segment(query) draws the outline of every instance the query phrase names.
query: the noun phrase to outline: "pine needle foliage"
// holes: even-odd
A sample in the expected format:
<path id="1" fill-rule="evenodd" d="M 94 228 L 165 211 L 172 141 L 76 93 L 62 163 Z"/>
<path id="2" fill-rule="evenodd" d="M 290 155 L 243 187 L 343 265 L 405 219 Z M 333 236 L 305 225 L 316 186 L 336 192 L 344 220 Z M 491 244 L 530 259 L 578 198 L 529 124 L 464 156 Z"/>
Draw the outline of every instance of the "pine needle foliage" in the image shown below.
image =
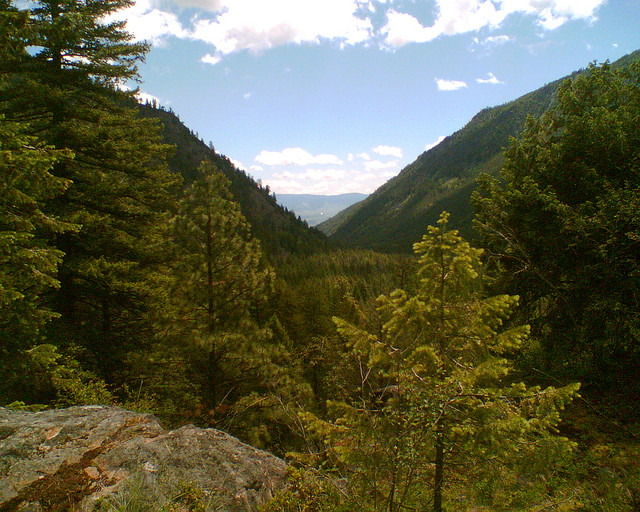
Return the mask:
<path id="1" fill-rule="evenodd" d="M 376 331 L 337 318 L 333 320 L 360 367 L 361 385 L 349 400 L 328 403 L 330 422 L 306 415 L 310 428 L 325 440 L 329 458 L 348 480 L 351 497 L 366 510 L 394 511 L 409 508 L 439 512 L 446 510 L 470 510 L 479 503 L 496 510 L 525 510 L 531 500 L 548 500 L 547 490 L 533 484 L 540 475 L 549 474 L 570 454 L 573 444 L 556 434 L 562 408 L 575 396 L 579 385 L 542 389 L 509 380 L 511 365 L 507 357 L 525 344 L 529 330 L 527 326 L 505 328 L 504 323 L 518 302 L 518 297 L 505 295 L 483 297 L 482 251 L 474 248 L 447 227 L 448 214 L 443 214 L 437 224 L 413 247 L 419 259 L 419 287 L 412 295 L 401 289 L 378 299 Z"/>

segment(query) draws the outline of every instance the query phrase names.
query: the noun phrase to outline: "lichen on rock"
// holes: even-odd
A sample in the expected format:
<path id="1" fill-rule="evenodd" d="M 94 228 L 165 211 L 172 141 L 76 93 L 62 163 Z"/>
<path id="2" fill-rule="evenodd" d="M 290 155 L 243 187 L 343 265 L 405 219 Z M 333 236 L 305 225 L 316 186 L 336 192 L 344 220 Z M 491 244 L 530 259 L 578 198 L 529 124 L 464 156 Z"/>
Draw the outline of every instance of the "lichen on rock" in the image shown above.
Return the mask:
<path id="1" fill-rule="evenodd" d="M 64 511 L 74 508 L 81 511 L 110 510 L 108 504 L 122 502 L 125 494 L 134 491 L 148 504 L 179 500 L 188 488 L 192 499 L 196 489 L 202 501 L 214 505 L 214 510 L 252 512 L 286 486 L 286 463 L 269 453 L 255 449 L 224 433 L 213 429 L 202 429 L 189 425 L 170 431 L 164 430 L 153 416 L 129 411 L 117 407 L 85 406 L 65 409 L 29 412 L 0 408 L 0 512 L 31 510 Z"/>

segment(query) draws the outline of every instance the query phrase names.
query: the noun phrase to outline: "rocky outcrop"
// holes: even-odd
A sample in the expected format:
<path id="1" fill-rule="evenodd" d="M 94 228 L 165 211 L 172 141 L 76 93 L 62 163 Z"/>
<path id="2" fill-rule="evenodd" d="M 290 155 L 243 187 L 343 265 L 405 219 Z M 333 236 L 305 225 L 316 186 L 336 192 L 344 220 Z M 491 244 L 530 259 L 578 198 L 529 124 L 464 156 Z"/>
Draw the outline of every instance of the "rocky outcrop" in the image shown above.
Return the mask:
<path id="1" fill-rule="evenodd" d="M 154 416 L 128 411 L 117 407 L 85 406 L 31 413 L 0 408 L 0 511 L 135 510 L 129 505 L 136 500 L 141 501 L 140 510 L 159 510 L 172 502 L 171 510 L 191 510 L 187 505 L 181 509 L 178 504 L 197 501 L 200 510 L 253 511 L 286 485 L 286 463 L 274 456 L 251 447 L 224 433 L 213 429 L 201 429 L 190 425 L 171 431 L 164 430 Z"/>

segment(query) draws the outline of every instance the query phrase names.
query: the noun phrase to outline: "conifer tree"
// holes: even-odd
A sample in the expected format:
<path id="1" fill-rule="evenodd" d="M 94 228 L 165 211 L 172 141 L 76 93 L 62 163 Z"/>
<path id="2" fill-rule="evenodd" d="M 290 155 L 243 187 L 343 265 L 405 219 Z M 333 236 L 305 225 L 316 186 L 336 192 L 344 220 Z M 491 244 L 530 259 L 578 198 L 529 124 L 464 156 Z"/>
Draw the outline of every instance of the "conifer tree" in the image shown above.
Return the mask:
<path id="1" fill-rule="evenodd" d="M 58 286 L 57 270 L 63 254 L 45 243 L 45 237 L 68 231 L 74 227 L 42 212 L 45 201 L 63 193 L 69 182 L 51 175 L 51 171 L 55 162 L 71 158 L 71 153 L 45 146 L 34 137 L 26 135 L 28 124 L 7 121 L 0 113 L 0 394 L 3 404 L 25 396 L 18 391 L 25 386 L 21 383 L 24 366 L 29 358 L 27 352 L 39 339 L 40 329 L 56 315 L 46 306 L 43 295 Z M 24 34 L 27 17 L 4 1 L 0 5 L 0 92 L 11 86 L 6 74 L 26 57 Z"/>
<path id="2" fill-rule="evenodd" d="M 495 289 L 508 293 L 519 292 L 525 300 L 519 314 L 531 326 L 543 349 L 536 364 L 546 365 L 546 371 L 565 379 L 577 376 L 588 388 L 626 393 L 638 391 L 635 375 L 639 360 L 640 256 L 638 241 L 640 237 L 640 171 L 640 64 L 614 69 L 609 64 L 593 65 L 583 73 L 565 81 L 560 88 L 556 105 L 539 119 L 531 119 L 521 137 L 510 142 L 501 178 L 482 176 L 474 201 L 477 212 L 476 224 L 487 252 L 488 262 L 497 280 Z"/>
<path id="3" fill-rule="evenodd" d="M 508 355 L 518 349 L 527 338 L 528 326 L 502 328 L 519 298 L 506 295 L 483 298 L 481 253 L 447 228 L 447 214 L 443 214 L 438 224 L 413 248 L 419 257 L 419 285 L 415 295 L 399 289 L 378 299 L 377 319 L 366 323 L 380 327 L 369 331 L 340 319 L 335 319 L 338 330 L 348 344 L 361 370 L 361 386 L 349 400 L 329 403 L 334 419 L 328 423 L 311 418 L 310 424 L 329 441 L 330 452 L 345 471 L 355 499 L 364 510 L 466 510 L 481 502 L 492 510 L 523 510 L 534 492 L 547 492 L 524 484 L 519 489 L 515 475 L 525 481 L 535 480 L 536 471 L 546 472 L 556 456 L 566 455 L 571 447 L 567 440 L 554 435 L 561 409 L 576 394 L 577 384 L 560 389 L 527 388 L 523 383 L 510 383 Z M 461 489 L 459 483 L 465 482 L 467 489 Z M 454 493 L 446 491 L 459 485 Z M 463 502 L 454 503 L 457 495 Z"/>
<path id="4" fill-rule="evenodd" d="M 107 376 L 112 376 L 124 354 L 146 331 L 143 320 L 152 294 L 147 278 L 150 265 L 160 257 L 153 252 L 155 236 L 162 223 L 161 212 L 167 208 L 167 190 L 175 180 L 166 169 L 165 159 L 168 148 L 161 143 L 158 124 L 138 118 L 133 93 L 120 90 L 125 81 L 137 79 L 136 63 L 143 59 L 147 44 L 133 42 L 123 22 L 109 22 L 109 14 L 132 3 L 128 0 L 44 0 L 19 13 L 27 20 L 17 36 L 27 45 L 37 49 L 34 55 L 22 55 L 6 73 L 7 85 L 0 96 L 0 108 L 10 120 L 28 123 L 29 131 L 57 149 L 73 151 L 74 159 L 55 163 L 51 174 L 72 183 L 62 196 L 47 203 L 46 211 L 66 222 L 80 225 L 80 230 L 54 237 L 51 242 L 65 254 L 59 273 L 61 285 L 52 306 L 62 317 L 49 329 L 51 338 L 62 343 L 74 342 L 85 345 Z M 6 14 L 12 8 L 4 1 L 0 8 Z"/>
<path id="5" fill-rule="evenodd" d="M 21 133 L 21 127 L 15 123 L 9 123 L 0 116 L 0 382 L 2 401 L 23 398 L 14 392 L 21 387 L 18 381 L 22 378 L 18 366 L 28 359 L 26 352 L 38 341 L 40 329 L 56 315 L 45 305 L 43 295 L 59 285 L 57 278 L 57 270 L 63 255 L 60 251 L 47 245 L 43 240 L 47 235 L 66 232 L 73 227 L 43 213 L 42 208 L 44 201 L 64 191 L 68 183 L 49 174 L 54 162 L 69 157 L 68 153 L 41 146 L 36 140 Z"/>
<path id="6" fill-rule="evenodd" d="M 190 420 L 229 430 L 255 443 L 276 442 L 278 423 L 283 424 L 281 402 L 287 402 L 295 395 L 309 393 L 296 375 L 297 370 L 277 333 L 279 324 L 268 304 L 273 295 L 274 271 L 267 265 L 258 241 L 251 236 L 250 227 L 228 189 L 229 180 L 210 162 L 205 160 L 200 166 L 195 181 L 184 190 L 175 215 L 171 220 L 172 238 L 169 250 L 172 260 L 164 278 L 168 306 L 158 313 L 158 343 L 152 354 L 142 358 L 152 362 L 170 362 L 170 370 L 166 364 L 146 365 L 144 360 L 139 362 L 150 390 L 158 396 L 173 394 L 173 401 L 191 409 L 187 414 L 198 414 Z M 172 371 L 172 383 L 167 386 L 166 370 Z M 161 411 L 176 420 L 177 411 Z"/>

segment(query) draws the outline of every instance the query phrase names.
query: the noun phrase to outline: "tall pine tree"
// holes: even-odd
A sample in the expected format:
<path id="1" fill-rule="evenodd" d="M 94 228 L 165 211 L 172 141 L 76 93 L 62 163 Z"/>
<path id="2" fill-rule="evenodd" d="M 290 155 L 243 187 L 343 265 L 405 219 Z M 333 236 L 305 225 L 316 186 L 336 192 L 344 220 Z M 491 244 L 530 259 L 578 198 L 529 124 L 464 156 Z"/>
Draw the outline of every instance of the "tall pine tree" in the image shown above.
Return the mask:
<path id="1" fill-rule="evenodd" d="M 54 164 L 52 174 L 72 183 L 61 197 L 48 202 L 46 210 L 66 222 L 80 225 L 80 230 L 55 237 L 52 242 L 65 254 L 59 274 L 61 285 L 52 305 L 62 316 L 49 330 L 52 339 L 84 345 L 93 360 L 110 377 L 118 367 L 124 353 L 146 334 L 144 319 L 152 294 L 147 278 L 149 269 L 160 256 L 154 253 L 155 237 L 162 222 L 161 212 L 167 208 L 167 190 L 176 180 L 166 169 L 165 159 L 169 148 L 161 143 L 159 127 L 155 122 L 138 118 L 133 93 L 119 90 L 126 80 L 137 79 L 137 63 L 143 59 L 147 46 L 133 41 L 121 22 L 106 21 L 111 13 L 132 3 L 128 0 L 45 0 L 29 5 L 26 22 L 19 36 L 25 44 L 37 49 L 34 55 L 23 56 L 7 74 L 8 87 L 1 92 L 0 107 L 9 119 L 29 123 L 29 130 L 54 148 L 72 151 L 76 158 Z M 11 8 L 5 3 L 2 7 L 6 13 Z"/>
<path id="2" fill-rule="evenodd" d="M 272 327 L 279 325 L 270 304 L 274 291 L 274 272 L 267 264 L 259 243 L 251 234 L 250 227 L 228 189 L 229 181 L 211 162 L 205 161 L 200 165 L 195 181 L 185 189 L 171 224 L 171 239 L 166 251 L 173 256 L 163 276 L 168 305 L 158 313 L 157 345 L 138 359 L 139 376 L 146 392 L 157 397 L 159 414 L 179 422 L 179 414 L 186 415 L 190 420 L 228 430 L 255 444 L 274 444 L 289 433 L 283 407 L 294 399 L 308 396 L 308 388 L 300 381 L 298 369 Z"/>

